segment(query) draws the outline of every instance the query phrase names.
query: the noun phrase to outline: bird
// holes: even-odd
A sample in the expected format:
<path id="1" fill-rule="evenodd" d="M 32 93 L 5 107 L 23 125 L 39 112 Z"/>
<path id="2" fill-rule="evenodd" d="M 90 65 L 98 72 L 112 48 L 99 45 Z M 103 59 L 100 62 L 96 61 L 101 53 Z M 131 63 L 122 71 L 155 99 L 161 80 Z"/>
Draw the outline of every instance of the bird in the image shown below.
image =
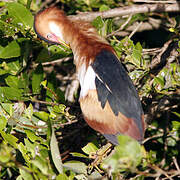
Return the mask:
<path id="1" fill-rule="evenodd" d="M 79 80 L 81 88 L 79 98 L 80 107 L 85 120 L 90 127 L 99 132 L 110 142 L 115 145 L 119 144 L 117 136 L 122 135 L 127 135 L 140 142 L 142 142 L 144 137 L 145 125 L 143 109 L 136 89 L 126 70 L 117 55 L 115 51 L 105 38 L 99 35 L 95 27 L 93 27 L 90 23 L 83 20 L 76 20 L 66 16 L 64 11 L 55 6 L 42 10 L 41 10 L 34 16 L 34 29 L 38 37 L 49 43 L 56 44 L 61 44 L 71 48 L 74 56 L 74 63 L 76 67 L 77 79 Z"/>

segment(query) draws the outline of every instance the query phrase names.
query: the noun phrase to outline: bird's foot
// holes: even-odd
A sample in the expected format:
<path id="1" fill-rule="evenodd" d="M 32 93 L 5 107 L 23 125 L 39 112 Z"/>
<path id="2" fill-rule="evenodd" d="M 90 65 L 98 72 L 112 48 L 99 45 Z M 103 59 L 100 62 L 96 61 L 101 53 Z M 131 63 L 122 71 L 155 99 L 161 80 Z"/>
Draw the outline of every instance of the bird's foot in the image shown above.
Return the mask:
<path id="1" fill-rule="evenodd" d="M 93 169 L 94 168 L 96 168 L 97 169 L 99 173 L 103 173 L 103 171 L 98 167 L 107 156 L 110 152 L 112 149 L 112 144 L 109 143 L 105 145 L 101 148 L 95 152 L 90 153 L 89 156 L 90 159 L 93 159 L 93 162 L 89 165 L 88 170 L 89 174 Z"/>

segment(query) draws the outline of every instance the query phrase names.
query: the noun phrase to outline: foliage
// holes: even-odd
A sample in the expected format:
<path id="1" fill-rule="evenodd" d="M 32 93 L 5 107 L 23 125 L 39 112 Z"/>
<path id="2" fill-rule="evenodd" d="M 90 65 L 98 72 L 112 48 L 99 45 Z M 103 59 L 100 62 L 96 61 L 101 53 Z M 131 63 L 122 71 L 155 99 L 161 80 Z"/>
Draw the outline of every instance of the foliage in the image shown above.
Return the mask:
<path id="1" fill-rule="evenodd" d="M 180 112 L 178 112 L 179 104 L 180 68 L 177 56 L 173 61 L 169 55 L 165 64 L 157 67 L 152 64 L 155 55 L 143 53 L 148 46 L 144 42 L 130 39 L 128 36 L 121 38 L 112 33 L 126 22 L 126 18 L 117 23 L 115 19 L 104 19 L 97 17 L 92 23 L 97 29 L 102 36 L 106 37 L 128 69 L 131 78 L 137 86 L 144 108 L 145 113 L 150 115 L 146 118 L 151 120 L 151 124 L 147 127 L 144 144 L 143 146 L 131 138 L 124 136 L 119 136 L 119 145 L 115 147 L 111 154 L 109 146 L 102 146 L 103 140 L 94 140 L 94 134 L 88 130 L 88 132 L 92 134 L 84 136 L 84 142 L 80 141 L 78 145 L 72 144 L 67 142 L 58 141 L 56 137 L 65 138 L 63 131 L 70 128 L 68 139 L 73 138 L 73 123 L 80 121 L 79 112 L 76 108 L 69 109 L 68 104 L 65 100 L 64 96 L 64 91 L 58 87 L 60 86 L 53 71 L 49 73 L 44 63 L 72 56 L 71 50 L 55 45 L 48 45 L 36 38 L 33 28 L 33 14 L 37 12 L 42 2 L 36 3 L 36 0 L 19 0 L 16 2 L 1 2 L 0 29 L 0 139 L 0 178 L 3 179 L 66 179 L 99 179 L 103 177 L 107 179 L 110 175 L 113 179 L 123 178 L 146 179 L 146 177 L 166 178 L 179 177 L 178 160 L 178 152 L 180 128 Z M 96 1 L 78 0 L 76 1 L 60 0 L 70 14 L 78 10 L 82 11 L 107 10 L 117 6 L 118 2 L 114 0 L 100 0 Z M 178 45 L 174 52 L 180 52 L 179 29 L 179 16 L 175 17 L 166 14 L 169 37 L 172 43 Z M 135 14 L 131 19 L 124 29 L 127 28 L 137 21 L 147 21 L 148 15 Z M 68 61 L 61 64 L 67 68 L 72 67 L 72 62 Z M 69 151 L 70 148 L 71 155 L 63 157 L 63 152 Z M 80 127 L 75 124 L 75 128 Z M 83 129 L 84 125 L 78 130 Z M 76 149 L 77 145 L 80 149 Z"/>

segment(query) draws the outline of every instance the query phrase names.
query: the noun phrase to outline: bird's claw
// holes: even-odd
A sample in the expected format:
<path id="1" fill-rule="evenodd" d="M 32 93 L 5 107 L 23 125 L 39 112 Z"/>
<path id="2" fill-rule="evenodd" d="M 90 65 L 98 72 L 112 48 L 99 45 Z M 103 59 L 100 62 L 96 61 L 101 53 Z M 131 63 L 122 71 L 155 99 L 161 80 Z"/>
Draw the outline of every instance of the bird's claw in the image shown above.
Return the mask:
<path id="1" fill-rule="evenodd" d="M 94 168 L 96 168 L 97 169 L 99 173 L 103 173 L 103 171 L 98 167 L 107 156 L 111 150 L 112 144 L 109 143 L 107 144 L 95 152 L 90 153 L 89 156 L 90 159 L 93 159 L 93 162 L 89 165 L 88 170 L 89 174 L 93 169 Z"/>

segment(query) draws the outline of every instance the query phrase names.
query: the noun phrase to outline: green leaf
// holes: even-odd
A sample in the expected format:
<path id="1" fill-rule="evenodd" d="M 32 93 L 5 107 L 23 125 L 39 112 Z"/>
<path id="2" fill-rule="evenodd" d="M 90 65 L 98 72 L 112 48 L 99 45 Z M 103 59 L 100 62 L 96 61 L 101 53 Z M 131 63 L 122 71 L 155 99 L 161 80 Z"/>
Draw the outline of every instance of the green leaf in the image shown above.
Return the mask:
<path id="1" fill-rule="evenodd" d="M 16 137 L 10 134 L 6 134 L 4 131 L 0 130 L 0 132 L 4 140 L 15 148 L 17 149 L 17 143 L 16 143 L 18 140 Z"/>
<path id="2" fill-rule="evenodd" d="M 6 127 L 7 121 L 7 120 L 4 116 L 0 116 L 0 130 L 2 130 Z"/>
<path id="3" fill-rule="evenodd" d="M 180 118 L 180 113 L 174 112 L 173 112 L 176 116 Z M 175 122 L 177 121 L 172 121 Z"/>
<path id="4" fill-rule="evenodd" d="M 25 130 L 25 132 L 28 138 L 33 142 L 37 141 L 41 141 L 43 140 L 39 137 L 35 135 L 35 133 L 29 130 Z"/>
<path id="5" fill-rule="evenodd" d="M 37 156 L 34 158 L 36 159 L 31 161 L 33 164 L 34 165 L 40 169 L 43 174 L 48 175 L 48 167 L 47 160 L 39 156 Z"/>
<path id="6" fill-rule="evenodd" d="M 53 128 L 52 130 L 52 134 L 50 142 L 50 147 L 52 158 L 53 161 L 56 168 L 61 175 L 63 172 L 63 166 L 61 158 L 59 149 L 57 140 L 56 139 L 55 134 Z"/>
<path id="7" fill-rule="evenodd" d="M 13 151 L 12 147 L 9 146 L 3 142 L 3 143 L 0 144 L 0 162 L 5 163 L 7 163 L 9 160 L 10 162 L 10 160 L 12 156 L 12 149 Z"/>
<path id="8" fill-rule="evenodd" d="M 165 83 L 163 78 L 161 77 L 162 78 L 158 77 L 154 77 L 154 81 L 156 84 L 160 84 L 162 88 L 163 86 L 164 88 L 164 85 Z"/>
<path id="9" fill-rule="evenodd" d="M 0 58 L 5 59 L 12 58 L 20 56 L 20 48 L 17 42 L 16 41 L 12 41 L 12 42 L 7 45 L 7 46 L 3 48 L 1 46 L 0 51 Z"/>
<path id="10" fill-rule="evenodd" d="M 27 9 L 21 4 L 14 2 L 10 3 L 7 3 L 8 14 L 12 17 L 14 18 L 15 22 L 20 24 L 21 22 L 22 26 L 26 26 L 23 28 L 25 29 L 25 27 L 28 27 L 32 28 L 33 26 L 33 17 L 30 11 Z"/>
<path id="11" fill-rule="evenodd" d="M 65 163 L 64 162 L 63 167 L 69 170 L 71 170 L 76 173 L 81 174 L 82 173 L 83 174 L 87 174 L 87 168 L 86 164 L 78 161 L 69 161 Z"/>
<path id="12" fill-rule="evenodd" d="M 2 108 L 11 116 L 12 116 L 13 110 L 13 104 L 11 103 L 1 103 Z"/>
<path id="13" fill-rule="evenodd" d="M 72 51 L 68 49 L 66 50 L 62 49 L 62 47 L 60 45 L 56 46 L 58 45 L 53 45 L 49 47 L 48 46 L 48 50 L 47 48 L 43 48 L 38 55 L 37 60 L 36 58 L 36 62 L 47 62 L 55 60 L 69 56 L 72 52 Z"/>
<path id="14" fill-rule="evenodd" d="M 56 178 L 56 180 L 69 180 L 69 179 L 66 174 L 59 174 Z"/>
<path id="15" fill-rule="evenodd" d="M 32 80 L 32 89 L 34 94 L 39 94 L 41 89 L 41 86 L 40 85 L 43 80 L 43 68 L 41 64 L 39 64 L 33 73 Z"/>
<path id="16" fill-rule="evenodd" d="M 26 168 L 25 166 L 24 169 L 19 168 L 21 169 L 19 169 L 20 173 L 21 176 L 23 180 L 33 180 L 34 179 L 32 175 L 27 171 L 25 170 Z"/>
<path id="17" fill-rule="evenodd" d="M 40 112 L 34 112 L 33 115 L 34 115 L 43 121 L 47 121 L 49 118 L 49 114 L 48 113 L 43 111 L 38 111 Z"/>
<path id="18" fill-rule="evenodd" d="M 107 169 L 107 168 L 113 172 L 114 173 L 127 170 L 128 169 L 134 170 L 135 169 L 137 165 L 139 165 L 143 156 L 143 151 L 140 145 L 137 141 L 133 139 L 128 136 L 120 135 L 118 138 L 119 145 L 115 147 L 115 152 L 109 157 L 105 159 L 102 165 L 103 168 Z"/>
<path id="19" fill-rule="evenodd" d="M 2 63 L 2 66 L 6 72 L 7 73 L 14 75 L 16 75 L 21 69 L 22 68 L 20 64 L 18 58 L 17 60 L 11 61 L 7 63 L 5 62 Z"/>
<path id="20" fill-rule="evenodd" d="M 76 152 L 72 152 L 70 153 L 72 156 L 84 158 L 89 158 L 89 156 L 87 156 L 81 153 Z"/>
<path id="21" fill-rule="evenodd" d="M 22 98 L 21 99 L 22 95 L 22 91 L 20 89 L 8 87 L 0 87 L 0 88 L 2 91 L 5 97 L 10 100 L 21 100 Z"/>
<path id="22" fill-rule="evenodd" d="M 99 30 L 104 26 L 104 22 L 102 18 L 99 16 L 97 18 L 93 20 L 92 25 Z"/>
<path id="23" fill-rule="evenodd" d="M 29 162 L 30 158 L 30 156 L 28 156 L 28 154 L 26 146 L 24 146 L 24 145 L 21 141 L 18 145 L 18 149 L 21 153 L 26 162 Z"/>
<path id="24" fill-rule="evenodd" d="M 94 153 L 99 149 L 92 143 L 88 143 L 87 145 L 82 148 L 82 151 L 85 153 L 89 155 L 90 153 Z"/>
<path id="25" fill-rule="evenodd" d="M 134 46 L 133 50 L 132 55 L 134 62 L 137 66 L 140 66 L 141 64 L 142 51 L 142 47 L 140 43 L 139 42 Z"/>
<path id="26" fill-rule="evenodd" d="M 19 82 L 19 81 L 18 77 L 10 75 L 5 79 L 5 80 L 8 86 L 16 88 L 18 88 Z"/>
<path id="27" fill-rule="evenodd" d="M 109 10 L 110 8 L 106 5 L 104 4 L 100 6 L 99 10 L 100 12 Z"/>

